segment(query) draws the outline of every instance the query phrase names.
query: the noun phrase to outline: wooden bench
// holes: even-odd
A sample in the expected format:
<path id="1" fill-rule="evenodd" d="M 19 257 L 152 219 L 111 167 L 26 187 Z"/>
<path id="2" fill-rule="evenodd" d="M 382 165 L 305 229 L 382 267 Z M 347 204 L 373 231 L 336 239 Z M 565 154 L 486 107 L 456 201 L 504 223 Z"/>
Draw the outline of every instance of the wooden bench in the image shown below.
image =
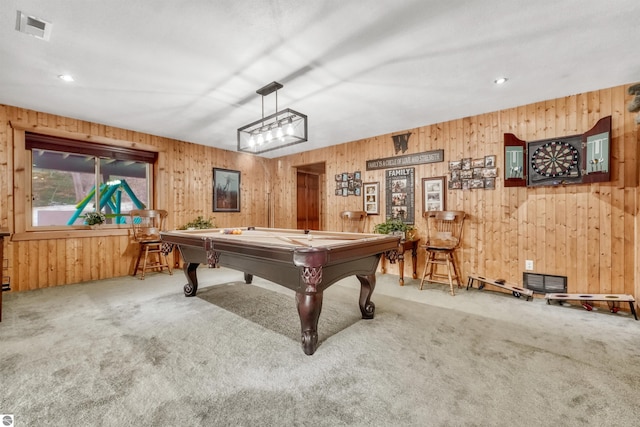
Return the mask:
<path id="1" fill-rule="evenodd" d="M 638 320 L 634 304 L 635 300 L 632 295 L 624 294 L 576 294 L 554 293 L 547 293 L 545 296 L 548 305 L 553 301 L 562 301 L 575 300 L 580 301 L 585 309 L 591 311 L 593 307 L 588 303 L 595 301 L 606 301 L 608 304 L 611 312 L 616 313 L 619 302 L 628 302 L 630 307 L 631 312 L 634 316 L 635 320 Z"/>
<path id="2" fill-rule="evenodd" d="M 470 287 L 473 288 L 473 282 L 478 280 L 478 288 L 479 290 L 483 289 L 486 284 L 498 287 L 506 290 L 511 291 L 513 296 L 518 298 L 522 295 L 527 295 L 527 302 L 532 297 L 534 293 L 532 290 L 516 286 L 517 285 L 507 284 L 505 280 L 499 279 L 491 279 L 480 276 L 474 275 L 469 275 L 467 285 L 467 291 Z"/>

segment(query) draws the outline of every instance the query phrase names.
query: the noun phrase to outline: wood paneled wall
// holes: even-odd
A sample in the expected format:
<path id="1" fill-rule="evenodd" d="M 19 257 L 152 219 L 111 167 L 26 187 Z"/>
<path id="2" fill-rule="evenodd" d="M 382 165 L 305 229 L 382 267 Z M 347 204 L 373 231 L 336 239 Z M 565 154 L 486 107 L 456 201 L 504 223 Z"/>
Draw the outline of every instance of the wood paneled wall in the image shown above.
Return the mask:
<path id="1" fill-rule="evenodd" d="M 469 157 L 480 158 L 486 155 L 496 155 L 499 175 L 495 190 L 447 190 L 446 209 L 465 210 L 469 215 L 464 232 L 464 243 L 459 255 L 464 276 L 474 273 L 521 284 L 525 260 L 534 260 L 534 272 L 567 276 L 569 292 L 629 293 L 638 297 L 637 224 L 638 198 L 638 128 L 632 115 L 626 111 L 626 85 L 412 129 L 407 154 L 444 148 L 445 162 L 415 166 L 416 226 L 423 231 L 421 178 L 448 175 L 448 161 Z M 503 134 L 510 132 L 527 141 L 584 133 L 601 118 L 612 114 L 612 181 L 608 183 L 529 188 L 503 188 L 504 169 Z M 296 166 L 326 161 L 326 198 L 323 208 L 323 229 L 339 229 L 338 213 L 343 210 L 362 209 L 362 197 L 339 197 L 333 195 L 333 174 L 361 170 L 364 182 L 375 181 L 381 182 L 381 203 L 385 200 L 384 188 L 385 170 L 365 171 L 366 160 L 396 156 L 391 134 L 289 156 L 278 160 L 278 176 L 283 176 L 277 202 L 281 207 L 295 204 L 292 169 Z M 289 216 L 277 217 L 276 227 L 296 226 Z M 369 217 L 368 230 L 384 219 L 384 209 L 381 205 L 382 215 Z M 419 255 L 419 273 L 424 265 L 424 253 Z M 405 263 L 405 275 L 409 274 L 410 263 Z"/>
<path id="2" fill-rule="evenodd" d="M 638 265 L 638 129 L 633 116 L 626 109 L 626 85 L 411 129 L 408 154 L 444 148 L 445 162 L 415 166 L 416 222 L 418 229 L 423 229 L 421 178 L 448 175 L 448 160 L 496 154 L 499 175 L 495 190 L 448 190 L 446 208 L 466 211 L 470 216 L 465 228 L 463 248 L 459 255 L 464 275 L 474 273 L 521 283 L 525 260 L 534 260 L 534 272 L 568 276 L 569 291 L 629 293 L 639 298 Z M 363 182 L 377 181 L 381 183 L 381 215 L 368 217 L 367 230 L 384 219 L 384 170 L 366 171 L 365 160 L 395 156 L 391 134 L 379 136 L 271 160 L 8 106 L 0 106 L 0 226 L 13 231 L 14 206 L 13 187 L 21 184 L 14 181 L 12 123 L 77 133 L 80 138 L 87 135 L 137 143 L 156 148 L 166 154 L 156 174 L 163 183 L 158 189 L 157 204 L 170 210 L 169 228 L 178 227 L 199 215 L 214 216 L 218 226 L 256 225 L 296 228 L 296 166 L 325 162 L 326 174 L 322 178 L 321 229 L 340 229 L 338 212 L 362 208 L 362 197 L 338 197 L 334 195 L 334 174 L 361 170 Z M 503 134 L 510 131 L 525 141 L 584 133 L 600 118 L 613 115 L 612 181 L 607 183 L 535 188 L 503 188 Z M 14 290 L 26 290 L 130 274 L 135 249 L 126 235 L 107 235 L 99 235 L 9 242 L 7 252 Z M 241 213 L 212 213 L 212 167 L 233 169 L 242 171 Z M 422 252 L 419 256 L 419 273 L 425 263 Z M 410 263 L 405 264 L 405 275 L 409 274 Z"/>
<path id="3" fill-rule="evenodd" d="M 239 224 L 268 225 L 268 206 L 270 194 L 271 160 L 111 127 L 8 106 L 0 106 L 0 227 L 9 229 L 14 234 L 16 230 L 16 222 L 24 221 L 24 204 L 13 197 L 15 193 L 24 193 L 24 178 L 19 178 L 24 172 L 14 161 L 23 161 L 24 155 L 20 148 L 14 149 L 14 128 L 19 127 L 45 132 L 66 132 L 69 136 L 87 140 L 106 140 L 159 151 L 162 155 L 154 174 L 156 184 L 155 207 L 169 209 L 168 228 L 177 228 L 199 216 L 214 217 L 218 227 L 230 227 Z M 71 231 L 62 236 L 41 232 L 24 240 L 11 239 L 4 256 L 9 259 L 9 273 L 13 290 L 21 291 L 127 275 L 132 272 L 137 250 L 126 229 L 115 232 L 107 230 L 95 231 Z M 212 170 L 213 166 L 241 171 L 241 213 L 212 213 Z"/>

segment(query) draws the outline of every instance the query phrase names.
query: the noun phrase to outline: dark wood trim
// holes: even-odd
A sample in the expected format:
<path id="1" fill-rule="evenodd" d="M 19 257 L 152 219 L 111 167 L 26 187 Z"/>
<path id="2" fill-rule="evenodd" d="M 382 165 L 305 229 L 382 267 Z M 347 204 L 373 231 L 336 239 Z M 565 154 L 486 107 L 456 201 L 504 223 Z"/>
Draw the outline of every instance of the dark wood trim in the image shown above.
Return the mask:
<path id="1" fill-rule="evenodd" d="M 25 149 L 40 149 L 61 152 L 70 152 L 106 158 L 113 158 L 117 160 L 130 160 L 150 163 L 154 163 L 158 156 L 157 152 L 146 151 L 142 150 L 93 142 L 89 142 L 67 138 L 36 133 L 27 131 L 25 134 Z"/>

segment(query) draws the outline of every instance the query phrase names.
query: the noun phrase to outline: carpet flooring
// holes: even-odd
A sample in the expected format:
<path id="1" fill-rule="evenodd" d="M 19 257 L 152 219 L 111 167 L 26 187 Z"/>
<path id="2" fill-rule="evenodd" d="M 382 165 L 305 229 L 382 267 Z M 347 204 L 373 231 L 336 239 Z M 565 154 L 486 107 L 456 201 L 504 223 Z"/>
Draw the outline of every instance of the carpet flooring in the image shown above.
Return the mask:
<path id="1" fill-rule="evenodd" d="M 357 280 L 350 277 L 327 289 L 319 322 L 320 345 L 313 356 L 304 355 L 299 342 L 299 323 L 292 291 L 255 277 L 253 286 L 242 283 L 242 273 L 224 269 L 202 269 L 198 271 L 201 287 L 197 297 L 185 298 L 181 288 L 185 281 L 180 271 L 173 276 L 152 273 L 146 280 L 122 278 L 5 295 L 0 334 L 0 414 L 14 414 L 16 426 L 420 426 L 510 426 L 637 425 L 640 415 L 638 395 L 640 380 L 640 324 L 631 317 L 544 304 L 540 299 L 529 302 L 493 292 L 460 290 L 453 298 L 444 286 L 430 284 L 425 291 L 417 291 L 417 280 L 399 288 L 396 275 L 380 276 L 372 299 L 376 305 L 375 319 L 360 319 Z"/>

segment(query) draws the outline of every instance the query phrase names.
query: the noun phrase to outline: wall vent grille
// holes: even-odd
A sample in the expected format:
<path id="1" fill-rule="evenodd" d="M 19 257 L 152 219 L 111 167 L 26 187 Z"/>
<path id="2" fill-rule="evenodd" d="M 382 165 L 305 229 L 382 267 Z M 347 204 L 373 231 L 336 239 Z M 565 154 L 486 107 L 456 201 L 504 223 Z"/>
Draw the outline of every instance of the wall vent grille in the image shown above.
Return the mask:
<path id="1" fill-rule="evenodd" d="M 23 33 L 28 34 L 42 40 L 49 41 L 51 33 L 52 24 L 51 23 L 33 16 L 27 15 L 20 11 L 17 11 L 16 26 L 16 30 Z"/>
<path id="2" fill-rule="evenodd" d="M 526 273 L 523 273 L 523 284 L 525 288 L 530 289 L 537 293 L 567 293 L 567 276 L 546 275 L 542 274 Z"/>

